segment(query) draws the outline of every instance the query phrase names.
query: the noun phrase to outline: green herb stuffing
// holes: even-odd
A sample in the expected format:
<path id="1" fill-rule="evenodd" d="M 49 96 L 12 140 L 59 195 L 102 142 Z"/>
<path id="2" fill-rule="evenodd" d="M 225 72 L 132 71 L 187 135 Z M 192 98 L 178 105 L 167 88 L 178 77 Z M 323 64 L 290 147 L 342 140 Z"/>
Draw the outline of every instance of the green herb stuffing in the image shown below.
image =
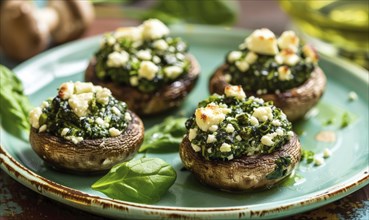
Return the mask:
<path id="1" fill-rule="evenodd" d="M 97 181 L 90 187 L 93 189 L 99 191 L 112 198 L 126 201 L 151 204 L 159 201 L 162 195 L 164 195 L 176 180 L 176 171 L 168 163 L 158 158 L 142 158 L 137 160 L 133 160 L 116 165 L 107 174 Z"/>
<path id="2" fill-rule="evenodd" d="M 190 62 L 185 56 L 187 49 L 187 45 L 180 38 L 164 37 L 160 39 L 152 40 L 145 40 L 140 46 L 133 46 L 137 42 L 124 38 L 115 38 L 113 34 L 107 34 L 104 38 L 104 40 L 113 39 L 117 43 L 110 45 L 106 43 L 96 52 L 95 56 L 97 61 L 95 69 L 95 74 L 102 80 L 114 82 L 118 84 L 131 86 L 143 92 L 152 92 L 171 82 L 188 73 L 190 68 Z M 159 69 L 158 72 L 152 80 L 138 76 L 140 65 L 142 61 L 136 54 L 141 50 L 149 50 L 151 57 L 150 62 L 154 62 Z M 109 55 L 115 51 L 116 51 L 116 47 L 119 47 L 118 51 L 126 51 L 129 55 L 129 59 L 127 63 L 120 67 L 109 67 L 107 63 Z M 183 70 L 180 74 L 170 77 L 165 74 L 164 69 L 170 66 L 176 66 L 182 68 Z M 163 50 L 156 49 L 153 45 L 157 40 L 164 40 L 168 46 L 167 49 Z M 133 79 L 138 82 L 133 83 Z"/>
<path id="3" fill-rule="evenodd" d="M 226 59 L 228 66 L 227 72 L 231 75 L 231 84 L 238 85 L 242 85 L 245 92 L 250 91 L 256 92 L 258 90 L 266 90 L 267 93 L 274 92 L 277 90 L 281 91 L 281 92 L 301 85 L 309 78 L 312 72 L 316 68 L 314 63 L 305 61 L 305 57 L 300 48 L 297 53 L 298 56 L 303 58 L 297 64 L 293 66 L 289 66 L 293 78 L 289 80 L 280 80 L 278 76 L 278 68 L 283 65 L 278 64 L 273 56 L 257 54 L 258 57 L 255 63 L 251 64 L 248 70 L 244 72 L 240 71 L 235 64 L 236 63 L 231 63 Z M 239 59 L 243 59 L 248 54 L 249 50 L 247 48 L 242 50 L 241 51 L 243 56 Z"/>
<path id="4" fill-rule="evenodd" d="M 127 111 L 127 104 L 119 101 L 112 97 L 109 98 L 109 102 L 107 105 L 103 105 L 97 102 L 95 97 L 89 102 L 89 113 L 84 117 L 80 117 L 75 114 L 68 103 L 68 100 L 62 100 L 58 95 L 55 98 L 47 100 L 48 105 L 42 108 L 42 113 L 39 120 L 40 126 L 47 125 L 46 133 L 47 132 L 56 136 L 67 138 L 70 137 L 82 137 L 85 139 L 96 139 L 106 137 L 110 137 L 109 128 L 113 127 L 121 131 L 123 131 L 128 125 L 129 121 L 125 120 L 125 114 Z M 119 115 L 115 114 L 111 108 L 115 107 L 120 111 Z M 98 118 L 102 119 L 104 124 L 103 126 L 98 123 Z M 64 128 L 68 128 L 68 132 L 62 135 L 61 134 Z"/>
<path id="5" fill-rule="evenodd" d="M 23 91 L 23 87 L 21 81 L 17 78 L 13 72 L 4 66 L 0 64 L 0 117 L 1 125 L 6 131 L 15 136 L 24 140 L 28 140 L 27 136 L 30 128 L 30 125 L 28 121 L 28 113 L 31 108 L 31 105 L 27 96 L 24 95 Z"/>
<path id="6" fill-rule="evenodd" d="M 233 97 L 228 97 L 216 95 L 212 95 L 207 99 L 199 103 L 198 107 L 205 107 L 210 103 L 214 103 L 218 105 L 224 105 L 231 109 L 231 112 L 227 114 L 225 120 L 218 124 L 218 128 L 215 132 L 209 131 L 204 131 L 199 128 L 196 122 L 196 117 L 194 115 L 186 121 L 186 127 L 190 133 L 190 129 L 196 129 L 197 133 L 196 137 L 191 142 L 191 144 L 201 147 L 201 153 L 204 158 L 208 160 L 231 160 L 234 158 L 244 155 L 265 154 L 270 153 L 278 149 L 288 141 L 292 132 L 291 129 L 292 125 L 287 119 L 285 115 L 280 109 L 273 106 L 271 102 L 264 102 L 262 99 L 251 97 L 245 100 L 240 100 Z M 273 120 L 259 121 L 258 125 L 253 125 L 250 120 L 255 109 L 261 107 L 270 107 L 272 110 Z M 263 136 L 268 135 L 269 134 L 276 134 L 273 138 L 273 144 L 269 146 L 263 144 L 261 140 Z M 220 148 L 224 143 L 231 145 L 231 150 L 227 152 L 221 151 Z M 215 136 L 216 141 L 209 143 L 208 140 L 209 135 Z M 227 132 L 227 127 L 230 123 L 235 130 L 231 132 Z M 280 135 L 277 135 L 277 130 Z"/>
<path id="7" fill-rule="evenodd" d="M 281 178 L 285 176 L 287 172 L 287 168 L 291 163 L 291 157 L 289 156 L 285 156 L 287 157 L 281 157 L 277 159 L 275 163 L 276 163 L 276 167 L 275 167 L 274 171 L 267 175 L 266 178 L 269 180 L 273 179 L 277 179 Z"/>
<path id="8" fill-rule="evenodd" d="M 313 162 L 314 160 L 315 153 L 313 151 L 302 149 L 301 156 L 301 161 L 306 160 L 306 163 L 309 164 Z"/>
<path id="9" fill-rule="evenodd" d="M 342 114 L 341 122 L 340 127 L 340 128 L 344 128 L 348 126 L 351 122 L 351 119 L 349 113 L 345 112 Z"/>
<path id="10" fill-rule="evenodd" d="M 145 130 L 145 134 L 144 141 L 139 150 L 139 152 L 143 152 L 149 149 L 160 151 L 177 151 L 180 143 L 181 143 L 184 136 L 186 132 L 185 123 L 187 118 L 178 118 L 168 117 L 161 123 L 154 126 L 146 131 Z"/>

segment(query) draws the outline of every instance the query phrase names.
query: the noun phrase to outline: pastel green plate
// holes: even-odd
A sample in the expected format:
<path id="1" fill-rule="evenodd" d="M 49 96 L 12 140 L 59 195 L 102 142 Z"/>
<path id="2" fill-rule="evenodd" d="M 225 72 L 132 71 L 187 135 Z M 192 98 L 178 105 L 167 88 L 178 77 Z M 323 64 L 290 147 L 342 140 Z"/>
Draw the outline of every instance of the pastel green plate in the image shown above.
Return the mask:
<path id="1" fill-rule="evenodd" d="M 338 59 L 321 57 L 320 65 L 328 77 L 327 89 L 318 106 L 311 111 L 306 119 L 294 125 L 300 136 L 302 146 L 315 152 L 320 156 L 325 148 L 329 148 L 334 154 L 320 166 L 313 166 L 302 162 L 293 176 L 281 184 L 269 190 L 244 193 L 228 193 L 214 190 L 199 183 L 190 172 L 181 170 L 182 165 L 177 152 L 162 154 L 148 153 L 147 157 L 159 157 L 170 163 L 177 171 L 178 177 L 175 183 L 157 204 L 147 205 L 110 199 L 103 194 L 92 190 L 89 186 L 101 176 L 80 176 L 62 173 L 49 169 L 33 151 L 29 143 L 23 142 L 1 130 L 0 160 L 2 169 L 19 182 L 33 190 L 48 197 L 74 207 L 103 216 L 118 218 L 172 218 L 181 219 L 204 218 L 209 219 L 268 218 L 291 215 L 313 209 L 341 198 L 364 186 L 369 182 L 368 153 L 368 72 Z M 67 44 L 48 51 L 20 65 L 14 70 L 23 81 L 26 92 L 30 97 L 32 104 L 39 105 L 43 100 L 56 94 L 56 88 L 63 82 L 71 80 L 83 80 L 83 73 L 91 56 L 98 47 L 100 36 Z M 190 115 L 199 101 L 208 96 L 208 80 L 213 71 L 223 62 L 226 52 L 236 48 L 250 31 L 200 26 L 178 26 L 172 28 L 173 35 L 181 36 L 190 46 L 190 50 L 200 62 L 202 69 L 200 80 L 181 108 L 169 114 L 173 115 Z M 316 135 L 322 131 L 329 131 L 328 133 L 335 136 L 333 142 L 316 141 Z M 147 128 L 163 120 L 168 115 L 163 115 L 143 120 Z M 340 128 L 341 116 L 346 112 L 350 113 L 351 123 L 346 128 Z M 348 94 L 351 90 L 359 94 L 356 101 L 348 102 Z M 333 124 L 326 126 L 322 125 L 331 118 L 335 119 Z"/>

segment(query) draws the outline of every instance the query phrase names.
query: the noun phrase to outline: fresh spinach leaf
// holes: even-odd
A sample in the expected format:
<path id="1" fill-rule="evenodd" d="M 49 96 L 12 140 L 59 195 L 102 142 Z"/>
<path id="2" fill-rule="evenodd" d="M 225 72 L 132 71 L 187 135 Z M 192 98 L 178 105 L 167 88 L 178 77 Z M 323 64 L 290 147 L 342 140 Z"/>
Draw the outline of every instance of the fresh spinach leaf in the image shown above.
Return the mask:
<path id="1" fill-rule="evenodd" d="M 313 162 L 314 160 L 315 153 L 313 151 L 307 150 L 302 149 L 301 157 L 301 161 L 306 160 L 306 163 L 309 164 Z"/>
<path id="2" fill-rule="evenodd" d="M 116 165 L 112 167 L 108 174 L 105 175 L 91 186 L 92 189 L 99 191 L 112 198 L 126 201 L 150 204 L 159 201 L 161 197 L 173 184 L 176 179 L 176 173 L 172 166 L 158 158 L 142 158 L 137 160 L 133 160 Z"/>
<path id="3" fill-rule="evenodd" d="M 291 164 L 291 157 L 289 156 L 285 156 L 287 157 L 281 157 L 276 160 L 276 166 L 273 172 L 270 173 L 265 177 L 270 180 L 273 179 L 277 179 L 285 176 L 287 171 L 287 167 Z"/>
<path id="4" fill-rule="evenodd" d="M 179 145 L 182 141 L 183 137 L 187 131 L 185 125 L 186 118 L 178 118 L 168 117 L 161 123 L 154 126 L 146 131 L 145 132 L 144 141 L 139 150 L 139 152 L 143 152 L 149 149 L 161 152 L 176 151 L 178 150 Z"/>
<path id="5" fill-rule="evenodd" d="M 30 123 L 28 121 L 28 114 L 31 108 L 31 105 L 27 96 L 24 95 L 23 91 L 23 87 L 21 81 L 17 78 L 13 72 L 4 66 L 0 64 L 0 117 L 1 125 L 6 131 L 15 136 L 24 140 L 27 140 L 27 135 L 29 131 L 30 127 Z"/>

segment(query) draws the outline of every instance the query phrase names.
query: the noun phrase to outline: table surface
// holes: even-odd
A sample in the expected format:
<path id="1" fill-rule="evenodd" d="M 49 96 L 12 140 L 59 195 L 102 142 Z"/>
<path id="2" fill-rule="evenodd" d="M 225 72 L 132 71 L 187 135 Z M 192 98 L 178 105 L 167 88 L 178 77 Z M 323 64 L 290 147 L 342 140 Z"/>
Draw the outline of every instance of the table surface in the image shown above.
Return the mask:
<path id="1" fill-rule="evenodd" d="M 89 219 L 96 220 L 107 219 L 65 205 L 43 196 L 27 188 L 16 181 L 9 176 L 4 171 L 0 170 L 0 219 L 38 219 L 42 220 L 51 219 L 55 220 L 64 219 L 72 220 L 75 219 Z M 290 217 L 288 219 L 369 219 L 369 184 L 354 193 L 339 200 L 314 210 Z M 239 19 L 235 26 L 237 27 L 253 29 L 262 27 L 266 27 L 279 34 L 289 25 L 289 18 L 280 10 L 276 1 L 259 1 L 249 0 L 247 1 L 240 1 L 240 7 L 241 11 Z M 97 19 L 94 22 L 92 26 L 82 37 L 87 37 L 113 30 L 120 26 L 137 25 L 138 21 L 115 17 L 106 17 L 98 15 Z M 8 59 L 4 56 L 0 56 L 1 63 L 13 68 L 18 63 Z M 148 3 L 144 1 L 143 6 Z"/>

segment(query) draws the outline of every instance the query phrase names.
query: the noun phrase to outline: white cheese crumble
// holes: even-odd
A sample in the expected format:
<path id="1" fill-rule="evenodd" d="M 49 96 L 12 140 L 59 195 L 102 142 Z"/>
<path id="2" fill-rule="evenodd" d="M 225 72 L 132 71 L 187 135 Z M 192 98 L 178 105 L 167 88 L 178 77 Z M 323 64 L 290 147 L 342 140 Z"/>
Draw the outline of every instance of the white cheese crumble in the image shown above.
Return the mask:
<path id="1" fill-rule="evenodd" d="M 289 67 L 288 69 L 288 66 L 281 66 L 279 67 L 278 68 L 278 76 L 279 80 L 284 81 L 293 79 L 293 76 Z"/>
<path id="2" fill-rule="evenodd" d="M 258 56 L 256 53 L 252 52 L 248 52 L 245 58 L 245 61 L 250 64 L 252 64 L 257 60 Z"/>
<path id="3" fill-rule="evenodd" d="M 271 134 L 267 134 L 263 136 L 262 135 L 261 142 L 262 144 L 268 146 L 273 146 L 274 144 L 273 138 L 277 136 L 277 134 L 275 133 L 269 133 Z"/>
<path id="4" fill-rule="evenodd" d="M 222 152 L 230 152 L 231 150 L 231 145 L 227 144 L 228 143 L 224 143 L 220 146 L 219 150 Z"/>
<path id="5" fill-rule="evenodd" d="M 120 135 L 122 132 L 117 129 L 113 127 L 109 129 L 109 133 L 111 137 L 115 137 Z"/>
<path id="6" fill-rule="evenodd" d="M 282 49 L 288 49 L 294 51 L 292 52 L 297 52 L 299 43 L 299 39 L 296 35 L 294 31 L 284 31 L 280 37 L 278 39 L 278 46 Z"/>
<path id="7" fill-rule="evenodd" d="M 229 83 L 232 79 L 232 76 L 229 74 L 225 74 L 224 76 L 224 80 Z"/>
<path id="8" fill-rule="evenodd" d="M 229 85 L 225 87 L 224 92 L 227 97 L 235 97 L 236 99 L 243 100 L 246 98 L 246 94 L 245 93 L 240 85 L 236 86 L 231 86 Z"/>
<path id="9" fill-rule="evenodd" d="M 91 82 L 80 82 L 78 81 L 74 83 L 74 86 L 75 94 L 88 93 L 93 92 L 95 91 L 94 86 Z"/>
<path id="10" fill-rule="evenodd" d="M 302 47 L 303 54 L 305 55 L 307 61 L 313 62 L 317 62 L 319 58 L 318 54 L 317 53 L 314 48 L 310 45 L 307 44 Z"/>
<path id="11" fill-rule="evenodd" d="M 231 155 L 227 157 L 228 160 L 232 160 L 234 157 L 232 153 Z"/>
<path id="12" fill-rule="evenodd" d="M 292 131 L 288 131 L 287 134 L 291 139 L 294 135 L 294 132 Z"/>
<path id="13" fill-rule="evenodd" d="M 224 108 L 220 106 L 213 103 L 209 103 L 206 107 L 197 108 L 195 112 L 196 120 L 197 125 L 198 125 L 201 130 L 206 131 L 213 125 L 217 125 L 225 119 L 227 112 L 228 114 L 231 110 L 227 108 Z"/>
<path id="14" fill-rule="evenodd" d="M 114 37 L 116 37 L 118 39 L 124 38 L 130 40 L 134 42 L 141 42 L 142 40 L 142 27 L 138 26 L 140 27 L 123 27 L 116 29 L 116 31 L 114 33 Z"/>
<path id="15" fill-rule="evenodd" d="M 227 58 L 230 63 L 233 63 L 241 58 L 242 54 L 242 52 L 240 51 L 233 51 L 228 54 L 228 58 Z"/>
<path id="16" fill-rule="evenodd" d="M 196 139 L 198 129 L 196 128 L 191 129 L 189 131 L 189 133 L 188 137 L 191 142 L 195 137 Z"/>
<path id="17" fill-rule="evenodd" d="M 195 152 L 197 152 L 201 151 L 201 149 L 198 145 L 192 144 L 191 145 L 192 147 Z"/>
<path id="18" fill-rule="evenodd" d="M 108 67 L 120 67 L 124 65 L 128 62 L 129 58 L 129 54 L 125 51 L 119 51 L 121 52 L 114 51 L 108 55 L 107 63 L 106 63 Z"/>
<path id="19" fill-rule="evenodd" d="M 80 94 L 73 94 L 68 100 L 69 106 L 70 106 L 72 110 L 77 116 L 82 117 L 87 115 L 89 111 L 88 109 L 89 107 L 89 103 L 93 98 L 94 97 L 93 93 L 84 93 Z"/>
<path id="20" fill-rule="evenodd" d="M 150 50 L 139 50 L 136 54 L 137 57 L 142 60 L 151 60 L 152 56 Z"/>
<path id="21" fill-rule="evenodd" d="M 282 128 L 278 127 L 275 132 L 276 132 L 277 135 L 282 136 L 283 134 L 284 133 Z"/>
<path id="22" fill-rule="evenodd" d="M 121 114 L 121 111 L 115 106 L 114 105 L 111 109 L 114 114 L 118 116 L 122 115 Z"/>
<path id="23" fill-rule="evenodd" d="M 272 32 L 268 29 L 264 28 L 262 29 L 258 29 L 253 32 L 249 37 L 245 39 L 245 42 L 248 49 L 254 52 L 267 55 L 274 55 L 278 53 L 277 40 L 273 32 Z"/>
<path id="24" fill-rule="evenodd" d="M 256 117 L 252 116 L 251 116 L 249 120 L 249 122 L 252 124 L 250 125 L 257 126 L 259 125 L 259 122 Z"/>
<path id="25" fill-rule="evenodd" d="M 42 125 L 39 129 L 39 133 L 46 131 L 47 127 L 47 125 L 46 124 Z"/>
<path id="26" fill-rule="evenodd" d="M 33 109 L 32 109 L 29 114 L 29 120 L 33 128 L 39 129 L 38 128 L 40 127 L 39 120 L 40 117 L 42 113 L 42 111 L 41 107 L 37 107 Z"/>
<path id="27" fill-rule="evenodd" d="M 354 101 L 358 99 L 358 96 L 356 92 L 352 91 L 350 91 L 348 95 L 348 97 L 350 101 Z"/>
<path id="28" fill-rule="evenodd" d="M 127 121 L 131 121 L 132 119 L 131 114 L 128 112 L 126 112 L 125 115 L 125 120 Z"/>
<path id="29" fill-rule="evenodd" d="M 280 121 L 276 119 L 277 120 L 273 120 L 272 123 L 272 125 L 277 126 L 281 126 L 282 125 Z"/>
<path id="30" fill-rule="evenodd" d="M 169 34 L 170 32 L 167 26 L 157 19 L 151 19 L 144 21 L 144 23 L 142 25 L 143 30 L 142 31 L 142 35 L 144 39 L 156 39 L 161 38 Z"/>
<path id="31" fill-rule="evenodd" d="M 269 120 L 273 120 L 273 116 L 271 107 L 267 106 L 268 107 L 259 107 L 255 109 L 254 110 L 254 111 L 252 115 L 253 116 L 257 118 L 258 120 L 263 122 L 269 119 Z"/>
<path id="32" fill-rule="evenodd" d="M 97 102 L 103 105 L 107 105 L 109 102 L 109 98 L 111 95 L 111 91 L 109 89 L 105 88 L 97 87 L 98 88 L 96 92 L 96 98 Z"/>
<path id="33" fill-rule="evenodd" d="M 288 49 L 285 49 L 283 50 L 275 56 L 275 59 L 278 64 L 286 64 L 290 66 L 294 66 L 295 65 L 300 61 L 300 57 L 292 51 Z"/>
<path id="34" fill-rule="evenodd" d="M 130 84 L 133 86 L 137 86 L 138 84 L 138 77 L 134 76 L 131 76 L 130 79 Z"/>
<path id="35" fill-rule="evenodd" d="M 48 108 L 49 106 L 49 102 L 45 101 L 43 101 L 41 105 L 42 110 L 44 108 Z"/>
<path id="36" fill-rule="evenodd" d="M 63 130 L 61 132 L 61 136 L 65 136 L 70 130 L 69 128 L 63 128 Z"/>
<path id="37" fill-rule="evenodd" d="M 59 86 L 58 95 L 59 97 L 64 100 L 69 99 L 74 93 L 74 87 L 75 87 L 73 82 L 65 82 L 67 83 L 62 83 L 60 87 Z"/>
<path id="38" fill-rule="evenodd" d="M 207 143 L 213 143 L 217 141 L 216 136 L 211 134 L 210 133 L 207 137 Z"/>
<path id="39" fill-rule="evenodd" d="M 181 67 L 177 66 L 167 66 L 169 67 L 165 67 L 164 70 L 165 75 L 170 79 L 174 79 L 178 77 L 183 71 L 183 69 Z"/>
<path id="40" fill-rule="evenodd" d="M 326 158 L 330 157 L 332 154 L 331 150 L 327 148 L 325 148 L 323 152 L 323 157 Z"/>
<path id="41" fill-rule="evenodd" d="M 142 61 L 139 68 L 138 73 L 139 77 L 149 79 L 147 80 L 152 80 L 155 76 L 158 71 L 159 71 L 159 67 L 154 64 L 153 62 L 149 61 Z"/>
<path id="42" fill-rule="evenodd" d="M 240 141 L 242 140 L 241 136 L 237 135 L 236 138 L 239 142 Z"/>
<path id="43" fill-rule="evenodd" d="M 232 133 L 236 130 L 235 129 L 232 124 L 227 124 L 226 128 L 225 129 L 227 133 Z"/>
<path id="44" fill-rule="evenodd" d="M 153 56 L 153 61 L 155 64 L 159 64 L 161 61 L 160 57 L 156 56 Z"/>
<path id="45" fill-rule="evenodd" d="M 168 45 L 166 41 L 162 39 L 158 40 L 157 40 L 152 44 L 155 49 L 156 47 L 156 49 L 164 51 L 164 50 L 168 49 Z"/>
<path id="46" fill-rule="evenodd" d="M 211 125 L 208 130 L 212 132 L 214 132 L 218 130 L 218 125 Z"/>
<path id="47" fill-rule="evenodd" d="M 319 166 L 323 164 L 324 163 L 324 159 L 320 157 L 316 156 L 314 156 L 314 165 Z"/>
<path id="48" fill-rule="evenodd" d="M 244 60 L 239 60 L 241 61 L 236 61 L 235 65 L 236 65 L 237 68 L 242 72 L 244 72 L 248 70 L 250 66 L 249 63 L 248 63 Z"/>

